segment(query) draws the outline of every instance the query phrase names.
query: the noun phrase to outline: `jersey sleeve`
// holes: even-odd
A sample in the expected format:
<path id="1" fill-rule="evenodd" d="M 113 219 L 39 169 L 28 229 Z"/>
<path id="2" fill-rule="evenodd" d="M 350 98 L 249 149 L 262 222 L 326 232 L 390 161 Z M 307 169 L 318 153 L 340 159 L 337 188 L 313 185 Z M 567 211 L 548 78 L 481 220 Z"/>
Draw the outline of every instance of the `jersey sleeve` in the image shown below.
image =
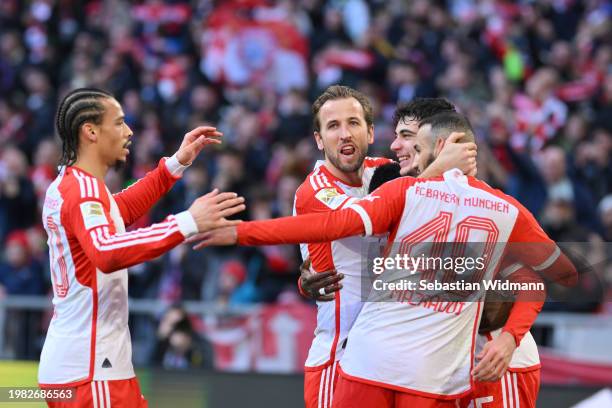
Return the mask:
<path id="1" fill-rule="evenodd" d="M 394 223 L 398 222 L 401 216 L 405 199 L 405 190 L 413 181 L 397 179 L 385 184 L 371 194 L 341 210 L 322 213 L 314 213 L 289 217 L 285 217 L 272 220 L 244 222 L 237 225 L 237 239 L 239 245 L 259 245 L 313 243 L 332 241 L 354 235 L 365 235 L 379 234 L 389 231 Z"/>
<path id="2" fill-rule="evenodd" d="M 66 227 L 76 239 L 90 261 L 103 272 L 108 273 L 123 269 L 157 257 L 172 248 L 183 242 L 185 238 L 197 232 L 197 227 L 193 218 L 187 211 L 174 215 L 170 215 L 163 221 L 147 227 L 127 232 L 118 232 L 111 218 L 109 201 L 102 198 L 87 197 L 82 198 L 77 195 L 71 195 L 66 201 L 62 216 Z"/>
<path id="3" fill-rule="evenodd" d="M 365 229 L 362 219 L 352 208 L 324 213 L 314 213 L 290 217 L 285 217 L 268 220 L 243 222 L 237 225 L 237 241 L 239 245 L 251 246 L 266 245 L 312 243 L 324 243 L 355 235 L 362 235 Z"/>
<path id="4" fill-rule="evenodd" d="M 577 273 L 575 267 L 561 251 L 557 245 L 544 231 L 530 212 L 514 199 L 513 204 L 518 208 L 519 213 L 509 239 L 509 255 L 514 261 L 529 267 L 551 281 L 567 286 L 574 286 L 577 280 Z"/>
<path id="5" fill-rule="evenodd" d="M 510 311 L 508 318 L 502 330 L 509 333 L 513 336 L 518 347 L 525 334 L 529 331 L 543 307 L 546 296 L 546 290 L 522 290 L 515 293 L 515 300 Z M 532 270 L 520 264 L 512 264 L 501 270 L 500 276 L 512 282 L 523 283 L 541 283 L 543 282 L 540 276 Z"/>
<path id="6" fill-rule="evenodd" d="M 348 208 L 352 209 L 361 217 L 365 230 L 365 236 L 376 235 L 385 233 L 391 230 L 393 225 L 399 222 L 406 203 L 406 190 L 413 184 L 415 179 L 407 177 L 402 177 L 383 184 L 369 195 L 351 204 Z"/>
<path id="7" fill-rule="evenodd" d="M 165 158 L 161 159 L 156 169 L 149 172 L 143 177 L 127 188 L 118 193 L 113 196 L 118 206 L 122 217 L 126 225 L 130 225 L 147 213 L 156 202 L 171 189 L 174 184 L 181 177 L 186 166 L 182 166 L 174 156 L 167 159 Z"/>

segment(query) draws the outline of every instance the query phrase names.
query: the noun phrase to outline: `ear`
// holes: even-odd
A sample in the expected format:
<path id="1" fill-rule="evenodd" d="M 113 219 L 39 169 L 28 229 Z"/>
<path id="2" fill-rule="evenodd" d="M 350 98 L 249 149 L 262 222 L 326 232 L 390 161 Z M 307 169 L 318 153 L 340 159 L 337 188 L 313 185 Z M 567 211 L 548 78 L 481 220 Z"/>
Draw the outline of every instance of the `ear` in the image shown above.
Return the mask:
<path id="1" fill-rule="evenodd" d="M 439 155 L 445 144 L 445 139 L 441 138 L 437 138 L 435 142 L 434 149 L 434 157 L 436 157 Z"/>
<path id="2" fill-rule="evenodd" d="M 85 122 L 81 127 L 81 131 L 80 134 L 84 136 L 85 139 L 92 143 L 93 143 L 97 142 L 98 134 L 98 127 L 94 124 L 89 122 Z"/>
<path id="3" fill-rule="evenodd" d="M 323 151 L 324 149 L 324 145 L 322 139 L 322 137 L 319 132 L 315 131 L 314 133 L 314 137 L 317 145 L 318 150 Z"/>
<path id="4" fill-rule="evenodd" d="M 373 144 L 374 140 L 374 126 L 373 124 L 369 126 L 368 131 L 368 144 Z"/>

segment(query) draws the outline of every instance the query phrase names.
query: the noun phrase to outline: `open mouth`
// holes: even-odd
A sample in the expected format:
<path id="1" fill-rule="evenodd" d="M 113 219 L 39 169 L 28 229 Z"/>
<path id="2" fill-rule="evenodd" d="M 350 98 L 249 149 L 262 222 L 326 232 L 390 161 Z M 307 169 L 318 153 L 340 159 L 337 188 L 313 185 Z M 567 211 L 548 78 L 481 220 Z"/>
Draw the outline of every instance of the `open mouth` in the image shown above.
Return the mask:
<path id="1" fill-rule="evenodd" d="M 123 147 L 126 149 L 130 149 L 128 148 L 130 147 L 132 143 L 131 141 L 127 141 L 124 145 Z"/>
<path id="2" fill-rule="evenodd" d="M 341 146 L 340 152 L 342 155 L 347 156 L 352 156 L 356 153 L 356 149 L 354 145 L 346 145 L 342 147 Z"/>

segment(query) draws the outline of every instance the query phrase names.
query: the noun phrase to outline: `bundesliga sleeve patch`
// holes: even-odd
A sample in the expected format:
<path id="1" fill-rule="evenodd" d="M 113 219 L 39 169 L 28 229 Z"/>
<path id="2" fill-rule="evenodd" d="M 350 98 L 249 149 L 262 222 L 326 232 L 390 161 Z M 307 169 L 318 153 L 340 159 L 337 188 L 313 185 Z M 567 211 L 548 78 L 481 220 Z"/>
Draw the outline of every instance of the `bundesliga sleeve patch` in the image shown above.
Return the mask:
<path id="1" fill-rule="evenodd" d="M 334 210 L 340 207 L 341 204 L 346 200 L 346 196 L 339 193 L 336 189 L 332 188 L 326 188 L 317 192 L 315 196 L 317 199 L 330 208 Z"/>
<path id="2" fill-rule="evenodd" d="M 109 225 L 108 221 L 104 213 L 104 210 L 101 203 L 93 201 L 85 202 L 80 204 L 81 214 L 82 214 L 85 227 L 88 230 L 95 227 L 102 225 Z"/>

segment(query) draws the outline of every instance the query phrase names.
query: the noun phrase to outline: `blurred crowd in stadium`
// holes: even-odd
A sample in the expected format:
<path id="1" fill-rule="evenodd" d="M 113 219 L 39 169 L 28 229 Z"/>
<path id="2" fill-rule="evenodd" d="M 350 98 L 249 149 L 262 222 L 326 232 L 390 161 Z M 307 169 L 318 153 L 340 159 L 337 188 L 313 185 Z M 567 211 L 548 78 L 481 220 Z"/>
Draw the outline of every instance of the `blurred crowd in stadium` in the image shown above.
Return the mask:
<path id="1" fill-rule="evenodd" d="M 445 96 L 470 118 L 477 132 L 479 144 L 479 177 L 519 199 L 537 217 L 551 237 L 559 241 L 589 243 L 595 253 L 612 240 L 612 2 L 603 0 L 494 1 L 490 0 L 431 1 L 427 0 L 195 0 L 87 1 L 65 0 L 4 0 L 0 2 L 0 235 L 4 254 L 0 270 L 0 295 L 49 293 L 48 258 L 39 212 L 46 187 L 55 176 L 59 152 L 53 120 L 59 97 L 74 87 L 97 86 L 116 94 L 135 136 L 127 168 L 113 172 L 106 183 L 116 192 L 155 167 L 160 156 L 173 152 L 185 132 L 199 124 L 214 124 L 225 134 L 222 148 L 207 151 L 142 225 L 186 208 L 194 198 L 216 187 L 246 196 L 248 209 L 241 219 L 258 219 L 288 215 L 292 212 L 294 192 L 319 156 L 312 138 L 310 104 L 325 87 L 337 82 L 357 88 L 370 96 L 375 112 L 375 143 L 369 155 L 391 156 L 388 147 L 393 137 L 391 118 L 396 104 L 417 97 Z M 171 304 L 181 300 L 202 300 L 232 305 L 271 302 L 295 292 L 300 259 L 295 246 L 194 251 L 183 245 L 154 261 L 130 269 L 131 297 L 161 299 Z M 605 309 L 604 296 L 612 281 L 612 272 L 604 266 L 580 290 L 593 302 L 575 306 L 576 310 L 597 312 Z M 168 331 L 163 338 L 153 354 L 164 364 L 180 366 L 166 350 Z M 192 326 L 182 323 L 181 332 L 191 336 Z M 35 350 L 20 354 L 37 358 Z M 184 337 L 175 339 L 179 345 L 188 342 Z"/>

